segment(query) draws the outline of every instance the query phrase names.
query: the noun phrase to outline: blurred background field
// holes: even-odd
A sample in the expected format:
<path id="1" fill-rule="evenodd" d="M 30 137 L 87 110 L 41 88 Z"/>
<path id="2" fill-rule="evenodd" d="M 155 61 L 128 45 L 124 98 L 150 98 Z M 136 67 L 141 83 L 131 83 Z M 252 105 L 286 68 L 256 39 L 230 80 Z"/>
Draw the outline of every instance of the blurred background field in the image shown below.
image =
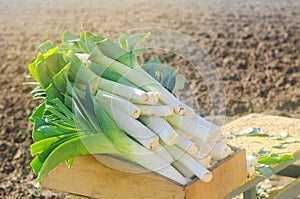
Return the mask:
<path id="1" fill-rule="evenodd" d="M 30 93 L 33 87 L 21 84 L 29 79 L 25 78 L 29 73 L 26 66 L 34 60 L 38 50 L 38 45 L 48 39 L 58 44 L 62 33 L 67 29 L 77 34 L 85 30 L 108 37 L 116 35 L 130 29 L 145 27 L 154 27 L 169 28 L 185 34 L 200 44 L 207 52 L 215 63 L 223 80 L 226 93 L 226 121 L 250 113 L 261 113 L 300 118 L 300 1 L 283 1 L 271 0 L 261 1 L 239 0 L 220 1 L 214 0 L 209 2 L 192 0 L 161 1 L 157 0 L 151 1 L 140 0 L 134 1 L 75 0 L 45 1 L 39 0 L 15 1 L 0 0 L 0 140 L 0 198 L 24 198 L 37 197 L 46 198 L 61 197 L 65 195 L 34 188 L 35 177 L 29 165 L 31 158 L 29 147 L 31 143 L 31 126 L 28 122 L 28 118 L 37 103 L 32 100 Z M 195 98 L 199 104 L 200 108 L 199 112 L 204 116 L 208 116 L 211 111 L 211 103 L 207 86 L 200 76 L 193 75 L 193 71 L 183 67 L 182 70 L 196 94 Z M 173 65 L 183 64 L 178 57 L 166 53 L 159 56 L 166 63 Z"/>

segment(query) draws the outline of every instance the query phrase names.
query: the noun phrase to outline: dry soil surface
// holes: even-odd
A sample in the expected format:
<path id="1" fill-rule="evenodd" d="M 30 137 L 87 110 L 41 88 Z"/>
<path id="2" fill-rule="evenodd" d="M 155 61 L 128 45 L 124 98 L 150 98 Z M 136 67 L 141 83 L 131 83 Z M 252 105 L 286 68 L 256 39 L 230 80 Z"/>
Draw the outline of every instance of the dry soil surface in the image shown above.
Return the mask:
<path id="1" fill-rule="evenodd" d="M 150 27 L 169 28 L 185 34 L 201 45 L 207 52 L 216 65 L 223 81 L 226 95 L 226 111 L 227 119 L 255 112 L 289 116 L 300 118 L 300 12 L 300 1 L 259 1 L 241 0 L 224 2 L 215 0 L 210 2 L 193 0 L 181 1 L 147 1 L 143 0 L 129 1 L 63 0 L 57 1 L 30 0 L 26 1 L 16 0 L 0 0 L 0 140 L 0 198 L 48 198 L 63 197 L 64 194 L 41 190 L 34 187 L 36 177 L 33 173 L 29 165 L 32 158 L 30 154 L 31 134 L 32 125 L 28 122 L 28 118 L 38 103 L 32 100 L 30 93 L 32 86 L 22 85 L 27 79 L 28 72 L 27 65 L 34 60 L 38 50 L 38 45 L 48 39 L 58 43 L 64 30 L 68 29 L 78 35 L 82 30 L 86 30 L 109 37 L 133 28 Z M 204 116 L 225 114 L 224 109 L 212 108 L 209 89 L 201 75 L 195 75 L 194 71 L 188 67 L 181 67 L 182 72 L 190 82 L 191 87 L 195 93 L 194 99 L 198 102 L 201 108 L 199 112 Z M 160 58 L 171 65 L 189 65 L 178 56 L 171 53 L 160 53 Z M 154 54 L 147 53 L 146 59 Z"/>

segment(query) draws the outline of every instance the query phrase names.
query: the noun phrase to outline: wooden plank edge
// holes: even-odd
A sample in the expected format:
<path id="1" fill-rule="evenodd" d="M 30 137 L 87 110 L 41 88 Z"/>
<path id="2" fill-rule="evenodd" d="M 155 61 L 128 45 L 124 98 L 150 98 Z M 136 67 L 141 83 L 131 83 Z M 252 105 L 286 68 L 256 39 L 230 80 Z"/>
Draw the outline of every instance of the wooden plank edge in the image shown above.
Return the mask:
<path id="1" fill-rule="evenodd" d="M 215 178 L 210 182 L 206 183 L 203 182 L 198 179 L 193 183 L 188 185 L 185 190 L 186 192 L 186 198 L 189 199 L 207 198 L 213 199 L 218 198 L 224 198 L 228 194 L 229 194 L 237 188 L 242 185 L 247 178 L 246 161 L 246 153 L 244 149 L 234 148 L 237 151 L 230 156 L 219 163 L 221 165 L 216 165 L 212 170 L 212 172 Z M 228 186 L 224 187 L 224 185 L 228 184 L 228 180 L 232 182 Z M 223 173 L 228 169 L 230 174 Z M 236 166 L 236 164 L 240 164 L 240 166 Z M 216 187 L 218 187 L 218 191 L 217 192 Z M 204 193 L 207 194 L 208 195 L 204 195 Z M 234 169 L 237 168 L 237 170 Z"/>

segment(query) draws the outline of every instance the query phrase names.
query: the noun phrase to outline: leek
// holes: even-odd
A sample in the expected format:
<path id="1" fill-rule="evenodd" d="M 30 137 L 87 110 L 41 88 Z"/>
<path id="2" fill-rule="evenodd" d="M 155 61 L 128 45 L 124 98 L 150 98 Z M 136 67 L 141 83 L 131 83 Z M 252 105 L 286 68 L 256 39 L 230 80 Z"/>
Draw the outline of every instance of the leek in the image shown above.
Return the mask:
<path id="1" fill-rule="evenodd" d="M 187 154 L 181 149 L 176 146 L 172 145 L 167 145 L 169 146 L 166 146 L 167 151 L 179 162 L 188 170 L 194 173 L 198 178 L 204 182 L 208 182 L 212 180 L 212 173 L 204 167 L 201 163 L 197 162 L 194 158 Z"/>
<path id="2" fill-rule="evenodd" d="M 158 136 L 138 121 L 130 117 L 118 109 L 112 106 L 105 101 L 98 95 L 96 95 L 96 99 L 99 104 L 105 109 L 116 122 L 119 127 L 124 130 L 127 134 L 131 136 L 148 149 L 155 150 L 157 149 L 159 143 L 159 139 Z"/>
<path id="3" fill-rule="evenodd" d="M 138 105 L 139 109 L 140 109 L 141 115 L 150 116 L 158 116 L 156 117 L 165 116 L 169 116 L 173 114 L 174 113 L 173 110 L 172 106 L 168 105 L 149 106 L 147 105 Z"/>
<path id="4" fill-rule="evenodd" d="M 99 90 L 97 91 L 97 95 L 101 95 L 101 97 L 105 100 L 110 103 L 111 106 L 116 107 L 130 116 L 135 119 L 139 117 L 141 112 L 139 108 L 135 105 L 127 100 L 124 99 L 108 92 L 103 91 Z"/>
<path id="5" fill-rule="evenodd" d="M 157 117 L 153 117 L 141 116 L 140 118 L 142 122 L 154 132 L 168 145 L 172 145 L 178 142 L 178 135 L 176 131 L 162 118 Z"/>
<path id="6" fill-rule="evenodd" d="M 184 77 L 176 74 L 179 69 L 173 70 L 164 66 L 157 58 L 151 60 L 141 67 L 137 61 L 137 57 L 142 55 L 144 51 L 142 44 L 151 33 L 133 35 L 128 37 L 123 34 L 119 39 L 120 46 L 103 37 L 94 35 L 85 31 L 78 37 L 67 31 L 63 35 L 63 40 L 61 46 L 55 47 L 49 40 L 40 46 L 40 51 L 35 61 L 29 65 L 29 70 L 38 85 L 32 92 L 33 98 L 43 101 L 34 111 L 29 120 L 34 123 L 32 134 L 34 142 L 31 146 L 31 152 L 35 157 L 31 163 L 33 170 L 38 176 L 38 181 L 42 182 L 49 172 L 61 162 L 66 161 L 68 166 L 72 165 L 73 157 L 90 154 L 109 154 L 132 162 L 144 167 L 146 171 L 155 172 L 182 185 L 187 184 L 194 175 L 206 183 L 212 179 L 212 173 L 208 170 L 211 156 L 214 160 L 220 160 L 225 157 L 228 152 L 228 147 L 220 132 L 219 127 L 194 114 L 194 110 L 182 102 L 173 94 L 175 90 L 184 86 Z M 195 154 L 205 154 L 205 156 L 198 156 Z"/>

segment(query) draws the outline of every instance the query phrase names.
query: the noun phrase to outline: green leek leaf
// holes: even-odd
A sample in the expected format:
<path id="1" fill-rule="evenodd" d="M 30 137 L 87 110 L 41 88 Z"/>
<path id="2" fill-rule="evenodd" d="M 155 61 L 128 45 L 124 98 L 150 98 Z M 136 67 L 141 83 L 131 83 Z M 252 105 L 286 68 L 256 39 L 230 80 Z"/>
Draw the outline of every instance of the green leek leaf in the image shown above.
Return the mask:
<path id="1" fill-rule="evenodd" d="M 279 164 L 284 163 L 290 161 L 294 159 L 293 155 L 286 154 L 281 156 L 276 155 L 272 154 L 274 155 L 270 154 L 272 155 L 268 157 L 259 157 L 258 160 L 259 163 L 264 164 L 270 165 L 271 164 Z"/>
<path id="2" fill-rule="evenodd" d="M 257 172 L 258 171 L 263 175 L 267 177 L 268 177 L 275 173 L 275 170 L 271 167 L 269 165 L 261 164 L 257 167 L 256 168 Z"/>
<path id="3" fill-rule="evenodd" d="M 47 40 L 47 41 L 40 45 L 39 48 L 41 52 L 41 53 L 45 53 L 51 49 L 55 47 L 51 41 L 49 40 Z"/>
<path id="4" fill-rule="evenodd" d="M 48 155 L 46 159 L 42 165 L 41 170 L 40 168 L 38 179 L 40 183 L 50 171 L 65 160 L 72 157 L 90 154 L 110 154 L 118 156 L 120 154 L 114 147 L 107 139 L 104 134 L 100 133 L 90 134 L 83 136 L 74 138 L 64 142 L 58 146 Z M 38 164 L 34 166 L 39 166 Z"/>
<path id="5" fill-rule="evenodd" d="M 164 64 L 158 59 L 157 55 L 154 59 L 150 60 L 143 65 L 142 68 L 153 77 L 162 85 L 168 90 L 172 93 L 175 93 L 176 90 L 183 89 L 186 81 L 183 75 L 177 74 L 179 68 L 175 69 L 174 69 L 164 66 Z"/>

